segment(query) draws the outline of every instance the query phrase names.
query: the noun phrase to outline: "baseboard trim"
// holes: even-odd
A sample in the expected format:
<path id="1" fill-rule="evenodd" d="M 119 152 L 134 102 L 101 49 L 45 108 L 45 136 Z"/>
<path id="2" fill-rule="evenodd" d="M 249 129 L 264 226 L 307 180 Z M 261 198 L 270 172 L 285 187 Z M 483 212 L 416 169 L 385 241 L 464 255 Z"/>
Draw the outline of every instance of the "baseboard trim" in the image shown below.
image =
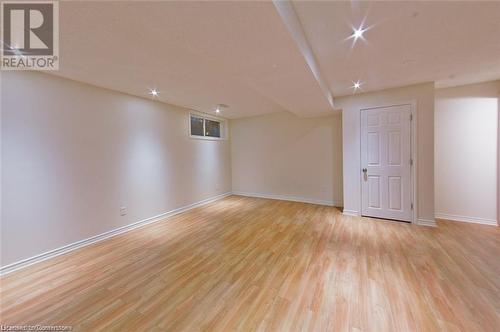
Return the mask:
<path id="1" fill-rule="evenodd" d="M 233 191 L 232 194 L 241 196 L 271 199 L 289 201 L 299 202 L 306 203 L 321 205 L 332 206 L 338 206 L 343 205 L 338 202 L 323 200 L 313 199 L 301 197 L 284 195 L 271 194 L 255 193 L 237 191 Z"/>
<path id="2" fill-rule="evenodd" d="M 351 216 L 358 217 L 360 216 L 360 213 L 358 211 L 352 210 L 343 210 L 342 214 L 347 216 Z"/>
<path id="3" fill-rule="evenodd" d="M 498 226 L 497 221 L 493 219 L 489 219 L 474 217 L 455 215 L 446 214 L 442 213 L 436 213 L 434 218 L 453 221 L 464 222 L 480 224 L 487 225 Z"/>
<path id="4" fill-rule="evenodd" d="M 417 219 L 417 225 L 431 227 L 437 227 L 435 220 L 423 219 L 419 219 L 421 218 Z"/>
<path id="5" fill-rule="evenodd" d="M 0 276 L 10 273 L 23 268 L 67 253 L 75 250 L 104 240 L 123 233 L 160 221 L 164 219 L 187 211 L 213 202 L 224 198 L 231 195 L 231 191 L 223 194 L 211 197 L 173 210 L 120 227 L 92 237 L 75 242 L 53 250 L 4 266 L 0 267 Z"/>

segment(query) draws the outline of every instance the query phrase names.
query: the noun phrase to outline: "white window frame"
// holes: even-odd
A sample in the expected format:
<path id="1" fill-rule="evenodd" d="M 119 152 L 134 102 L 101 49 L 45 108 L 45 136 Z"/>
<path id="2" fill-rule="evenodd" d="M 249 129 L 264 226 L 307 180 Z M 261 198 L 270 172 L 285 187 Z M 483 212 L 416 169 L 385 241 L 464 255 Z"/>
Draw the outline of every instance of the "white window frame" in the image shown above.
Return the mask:
<path id="1" fill-rule="evenodd" d="M 227 140 L 228 136 L 228 120 L 218 117 L 209 115 L 204 113 L 191 111 L 193 112 L 189 112 L 188 123 L 189 137 L 193 139 L 210 140 Z M 191 135 L 191 118 L 192 116 L 204 119 L 203 120 L 203 130 L 204 136 L 206 132 L 205 129 L 205 119 L 216 121 L 220 123 L 220 137 L 203 136 L 195 135 Z"/>

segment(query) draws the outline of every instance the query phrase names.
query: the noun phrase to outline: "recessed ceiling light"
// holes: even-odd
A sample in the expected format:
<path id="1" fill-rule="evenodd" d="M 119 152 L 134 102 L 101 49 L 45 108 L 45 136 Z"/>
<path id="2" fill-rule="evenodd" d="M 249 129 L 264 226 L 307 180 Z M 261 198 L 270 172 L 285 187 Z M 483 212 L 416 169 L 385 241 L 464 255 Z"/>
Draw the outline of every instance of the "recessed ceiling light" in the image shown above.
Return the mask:
<path id="1" fill-rule="evenodd" d="M 357 40 L 358 38 L 362 38 L 363 34 L 365 30 L 361 27 L 357 29 L 354 29 L 352 37 L 355 39 L 353 40 Z"/>
<path id="2" fill-rule="evenodd" d="M 150 89 L 149 94 L 153 96 L 153 97 L 157 97 L 159 95 L 159 91 L 155 89 Z"/>
<path id="3" fill-rule="evenodd" d="M 361 85 L 364 84 L 358 80 L 358 81 L 352 83 L 354 84 L 350 87 L 354 89 L 354 93 L 359 89 L 361 89 Z"/>
<path id="4" fill-rule="evenodd" d="M 229 106 L 225 104 L 218 104 L 215 109 L 215 113 L 219 114 L 220 113 L 221 113 L 224 108 L 228 108 Z"/>
<path id="5" fill-rule="evenodd" d="M 350 40 L 352 41 L 351 48 L 351 50 L 359 39 L 360 39 L 365 42 L 366 42 L 365 36 L 365 32 L 373 28 L 374 26 L 375 25 L 367 26 L 365 24 L 365 17 L 359 26 L 357 26 L 351 25 L 352 33 L 344 40 Z"/>

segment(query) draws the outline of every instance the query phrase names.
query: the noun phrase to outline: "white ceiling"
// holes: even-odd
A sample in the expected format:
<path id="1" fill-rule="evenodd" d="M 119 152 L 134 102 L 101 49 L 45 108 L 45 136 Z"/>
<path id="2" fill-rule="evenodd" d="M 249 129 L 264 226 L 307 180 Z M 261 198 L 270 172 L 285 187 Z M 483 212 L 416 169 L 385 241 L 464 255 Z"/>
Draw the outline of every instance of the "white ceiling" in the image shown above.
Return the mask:
<path id="1" fill-rule="evenodd" d="M 212 112 L 217 104 L 222 103 L 231 106 L 221 115 L 231 118 L 288 110 L 302 115 L 319 114 L 332 111 L 297 47 L 285 27 L 271 2 L 60 2 L 60 71 L 56 74 L 62 76 L 135 95 L 147 97 L 147 87 L 160 89 L 159 100 L 206 112 Z"/>
<path id="2" fill-rule="evenodd" d="M 363 91 L 372 91 L 424 82 L 435 81 L 437 87 L 451 86 L 497 79 L 500 78 L 500 2 L 401 1 L 394 2 L 328 1 L 320 2 L 296 1 L 294 6 L 313 51 L 335 97 L 352 94 L 352 82 L 358 80 L 364 82 Z M 345 40 L 352 32 L 351 26 L 358 27 L 364 20 L 364 27 L 374 26 L 363 34 L 366 41 L 358 40 L 352 48 L 352 39 Z"/>
<path id="3" fill-rule="evenodd" d="M 206 112 L 212 112 L 218 103 L 230 105 L 221 116 L 236 118 L 287 110 L 302 116 L 324 115 L 333 112 L 320 83 L 305 59 L 302 47 L 287 29 L 272 2 L 60 2 L 60 70 L 56 75 L 147 98 L 148 88 L 156 88 L 161 92 L 158 100 Z M 352 80 L 364 81 L 363 92 L 436 80 L 438 86 L 457 85 L 500 78 L 500 2 L 481 3 L 475 2 L 307 2 L 294 2 L 295 13 L 319 68 L 334 97 L 352 93 Z M 351 50 L 351 41 L 343 41 L 352 33 L 351 24 L 358 25 L 365 18 L 365 24 L 375 26 L 365 33 L 366 42 L 358 41 Z"/>

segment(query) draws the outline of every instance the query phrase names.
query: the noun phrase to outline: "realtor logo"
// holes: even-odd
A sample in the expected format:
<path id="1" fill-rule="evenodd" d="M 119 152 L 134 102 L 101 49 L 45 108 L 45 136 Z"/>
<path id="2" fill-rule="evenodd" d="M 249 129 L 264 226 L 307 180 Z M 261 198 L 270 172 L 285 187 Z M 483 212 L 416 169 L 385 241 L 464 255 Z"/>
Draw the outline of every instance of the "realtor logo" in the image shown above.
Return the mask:
<path id="1" fill-rule="evenodd" d="M 54 1 L 5 1 L 1 3 L 2 35 L 1 69 L 6 70 L 58 70 L 59 61 L 58 2 Z"/>

